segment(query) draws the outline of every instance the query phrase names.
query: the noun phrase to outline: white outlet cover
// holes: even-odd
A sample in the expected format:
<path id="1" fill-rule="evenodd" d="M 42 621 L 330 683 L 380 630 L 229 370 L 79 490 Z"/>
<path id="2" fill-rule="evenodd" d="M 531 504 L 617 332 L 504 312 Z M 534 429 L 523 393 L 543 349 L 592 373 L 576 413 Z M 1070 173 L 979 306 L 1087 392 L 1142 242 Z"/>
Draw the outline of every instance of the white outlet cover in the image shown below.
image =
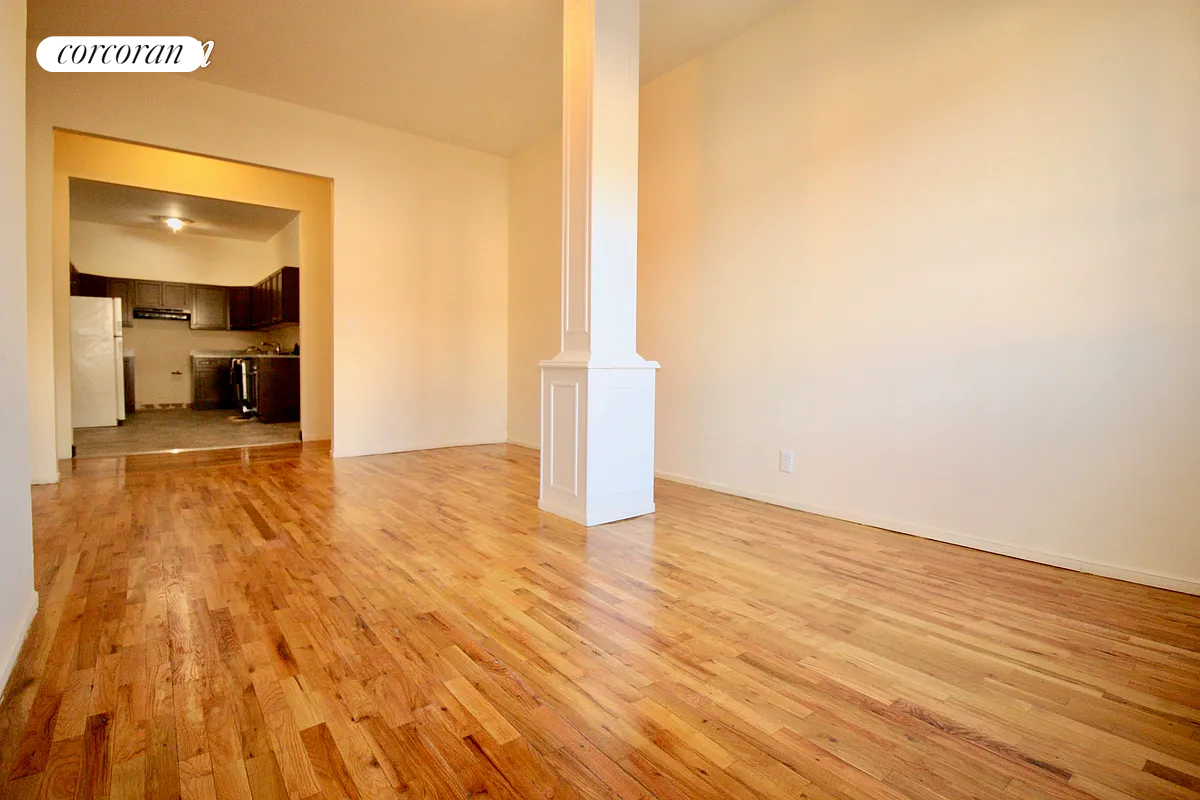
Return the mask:
<path id="1" fill-rule="evenodd" d="M 794 453 L 791 451 L 780 451 L 779 468 L 781 472 L 788 473 L 793 473 L 794 465 Z"/>

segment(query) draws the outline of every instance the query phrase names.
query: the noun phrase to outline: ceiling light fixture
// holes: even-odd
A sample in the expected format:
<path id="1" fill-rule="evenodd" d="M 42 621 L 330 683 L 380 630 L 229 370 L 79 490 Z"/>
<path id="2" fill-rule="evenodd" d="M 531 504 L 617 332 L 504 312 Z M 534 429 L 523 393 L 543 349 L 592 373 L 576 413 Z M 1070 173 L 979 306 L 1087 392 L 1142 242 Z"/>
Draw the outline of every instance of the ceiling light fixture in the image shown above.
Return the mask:
<path id="1" fill-rule="evenodd" d="M 175 217 L 161 216 L 155 218 L 159 221 L 163 222 L 172 232 L 177 233 L 187 225 L 193 223 L 190 219 Z"/>

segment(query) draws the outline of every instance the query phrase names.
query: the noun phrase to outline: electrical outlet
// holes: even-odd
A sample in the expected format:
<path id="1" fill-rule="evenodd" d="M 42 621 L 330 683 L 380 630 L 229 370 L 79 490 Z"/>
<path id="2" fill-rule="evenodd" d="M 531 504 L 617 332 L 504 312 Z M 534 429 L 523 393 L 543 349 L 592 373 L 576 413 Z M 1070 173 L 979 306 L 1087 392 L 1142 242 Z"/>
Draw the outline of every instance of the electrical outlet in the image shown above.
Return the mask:
<path id="1" fill-rule="evenodd" d="M 793 473 L 794 467 L 794 455 L 793 451 L 788 451 L 780 451 L 779 462 L 779 469 L 781 472 L 790 474 Z"/>

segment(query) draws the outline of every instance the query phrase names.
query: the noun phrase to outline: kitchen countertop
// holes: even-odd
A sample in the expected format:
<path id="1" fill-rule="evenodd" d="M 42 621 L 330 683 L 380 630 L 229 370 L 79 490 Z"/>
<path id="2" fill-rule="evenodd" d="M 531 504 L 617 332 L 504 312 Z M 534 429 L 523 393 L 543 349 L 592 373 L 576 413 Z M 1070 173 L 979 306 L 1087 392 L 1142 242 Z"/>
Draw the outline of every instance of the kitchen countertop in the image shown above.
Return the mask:
<path id="1" fill-rule="evenodd" d="M 300 358 L 299 355 L 289 354 L 247 353 L 240 351 L 191 351 L 190 356 L 195 357 L 222 358 Z"/>

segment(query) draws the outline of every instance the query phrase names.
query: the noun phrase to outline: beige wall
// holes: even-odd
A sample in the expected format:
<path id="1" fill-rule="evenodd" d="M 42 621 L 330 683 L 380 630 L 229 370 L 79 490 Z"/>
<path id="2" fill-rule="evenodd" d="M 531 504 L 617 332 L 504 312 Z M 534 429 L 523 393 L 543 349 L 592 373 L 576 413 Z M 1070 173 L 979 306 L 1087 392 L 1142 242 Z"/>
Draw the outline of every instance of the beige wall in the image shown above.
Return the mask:
<path id="1" fill-rule="evenodd" d="M 331 178 L 333 182 L 333 390 L 332 417 L 335 455 L 343 456 L 505 439 L 507 319 L 507 162 L 503 159 L 174 75 L 50 74 L 35 66 L 30 71 L 29 169 L 30 185 L 30 347 L 34 404 L 35 477 L 53 475 L 53 423 L 45 410 L 52 407 L 53 295 L 49 220 L 52 208 L 52 128 L 65 128 Z M 305 360 L 319 350 L 305 333 Z M 310 223 L 301 215 L 300 236 L 304 239 Z M 305 255 L 301 275 L 313 271 Z"/>
<path id="2" fill-rule="evenodd" d="M 1037 4 L 876 3 L 801 3 L 642 89 L 639 353 L 659 362 L 656 466 L 665 475 L 821 513 L 1080 569 L 1200 592 L 1200 431 L 1196 410 L 1200 373 L 1200 5 L 1188 1 Z M 525 327 L 541 330 L 559 314 L 556 301 L 536 312 L 514 297 Z M 513 399 L 509 430 L 532 430 L 537 403 Z M 529 365 L 555 344 L 545 335 L 509 359 Z M 782 449 L 795 451 L 795 474 L 777 471 Z M 532 160 L 526 153 L 513 161 L 516 183 Z M 557 192 L 557 175 L 543 175 L 545 197 Z M 534 217 L 514 208 L 514 223 Z"/>
<path id="3" fill-rule="evenodd" d="M 180 233 L 73 220 L 70 224 L 70 259 L 80 271 L 107 276 L 234 286 L 252 285 L 285 265 L 279 259 L 284 230 L 267 242 Z"/>
<path id="4" fill-rule="evenodd" d="M 300 266 L 299 260 L 300 244 L 300 219 L 298 215 L 273 237 L 269 240 L 268 244 L 271 249 L 273 262 L 277 265 L 276 268 L 283 266 Z"/>
<path id="5" fill-rule="evenodd" d="M 540 378 L 539 361 L 553 358 L 560 350 L 561 248 L 561 203 L 562 137 L 557 134 L 517 154 L 510 162 L 509 199 L 510 227 L 509 240 L 508 441 L 535 448 L 540 445 Z"/>
<path id="6" fill-rule="evenodd" d="M 33 558 L 28 463 L 28 397 L 23 377 L 27 372 L 25 289 L 26 237 L 25 186 L 25 62 L 22 55 L 26 25 L 24 0 L 0 0 L 0 371 L 5 377 L 0 382 L 0 438 L 5 454 L 0 461 L 0 650 L 0 687 L 5 684 L 37 603 L 33 580 Z M 13 697 L 9 703 L 22 702 Z"/>

